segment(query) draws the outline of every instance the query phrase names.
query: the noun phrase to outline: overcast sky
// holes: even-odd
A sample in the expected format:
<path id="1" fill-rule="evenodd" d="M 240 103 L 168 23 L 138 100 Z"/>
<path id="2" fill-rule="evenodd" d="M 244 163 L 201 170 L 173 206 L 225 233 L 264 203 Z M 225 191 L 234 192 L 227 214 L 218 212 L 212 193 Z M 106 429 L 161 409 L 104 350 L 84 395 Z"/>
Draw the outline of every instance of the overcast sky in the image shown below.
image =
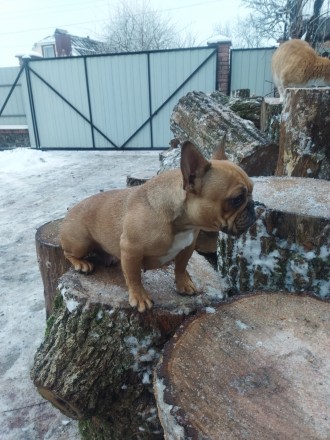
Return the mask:
<path id="1" fill-rule="evenodd" d="M 15 54 L 21 54 L 32 49 L 34 43 L 54 33 L 56 28 L 66 29 L 69 33 L 80 36 L 100 37 L 104 30 L 107 20 L 119 0 L 0 0 L 0 67 L 19 65 Z M 237 15 L 244 16 L 244 9 L 240 4 L 240 0 L 150 0 L 149 4 L 154 9 L 165 12 L 180 29 L 189 31 L 197 37 L 197 44 L 206 44 L 208 38 L 214 36 L 214 25 L 233 20 Z M 138 0 L 132 0 L 134 4 Z"/>

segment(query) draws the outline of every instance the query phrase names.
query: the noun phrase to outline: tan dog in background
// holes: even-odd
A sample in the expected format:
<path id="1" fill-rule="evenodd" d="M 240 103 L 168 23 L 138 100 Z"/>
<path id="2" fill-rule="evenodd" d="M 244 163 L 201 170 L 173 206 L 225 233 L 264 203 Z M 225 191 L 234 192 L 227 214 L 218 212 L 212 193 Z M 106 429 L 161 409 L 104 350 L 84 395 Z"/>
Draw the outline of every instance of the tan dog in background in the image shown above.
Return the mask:
<path id="1" fill-rule="evenodd" d="M 192 143 L 186 142 L 182 145 L 181 160 L 181 169 L 172 170 L 156 176 L 141 186 L 104 192 L 87 198 L 72 208 L 61 225 L 61 243 L 65 256 L 72 264 L 75 270 L 87 274 L 93 270 L 93 264 L 84 257 L 93 252 L 107 256 L 108 263 L 120 260 L 129 293 L 129 304 L 142 312 L 152 307 L 152 300 L 141 283 L 141 270 L 158 268 L 171 261 L 175 260 L 175 276 L 176 288 L 179 293 L 190 295 L 196 293 L 196 289 L 186 269 L 189 260 L 193 252 L 200 228 L 206 231 L 223 231 L 237 236 L 246 230 L 255 220 L 254 204 L 252 198 L 253 183 L 241 168 L 225 159 L 223 144 L 217 153 L 217 159 L 207 161 Z"/>

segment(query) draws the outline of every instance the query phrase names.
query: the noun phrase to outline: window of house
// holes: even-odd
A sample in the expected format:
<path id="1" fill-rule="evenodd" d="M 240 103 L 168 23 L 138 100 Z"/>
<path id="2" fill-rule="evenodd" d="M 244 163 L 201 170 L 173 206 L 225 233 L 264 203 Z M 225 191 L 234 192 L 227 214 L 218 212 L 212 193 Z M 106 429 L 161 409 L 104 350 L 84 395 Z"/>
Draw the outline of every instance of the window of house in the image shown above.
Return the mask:
<path id="1" fill-rule="evenodd" d="M 55 57 L 55 46 L 53 45 L 44 45 L 43 47 L 42 45 L 42 50 L 43 56 L 44 58 L 48 58 Z"/>

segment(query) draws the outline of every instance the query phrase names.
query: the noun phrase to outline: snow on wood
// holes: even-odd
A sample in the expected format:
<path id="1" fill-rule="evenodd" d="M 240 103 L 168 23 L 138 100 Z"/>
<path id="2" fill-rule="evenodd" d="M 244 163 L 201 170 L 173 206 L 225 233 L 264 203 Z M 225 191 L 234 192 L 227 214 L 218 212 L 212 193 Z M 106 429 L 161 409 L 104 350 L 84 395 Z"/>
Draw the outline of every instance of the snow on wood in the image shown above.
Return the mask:
<path id="1" fill-rule="evenodd" d="M 227 283 L 229 289 L 233 293 L 262 289 L 274 290 L 283 289 L 293 292 L 310 291 L 324 298 L 330 296 L 330 238 L 329 234 L 330 226 L 330 181 L 316 179 L 263 177 L 254 179 L 254 200 L 260 204 L 257 208 L 258 221 L 247 232 L 237 239 L 230 237 L 225 234 L 220 234 L 218 245 L 218 261 L 219 269 Z"/>
<path id="2" fill-rule="evenodd" d="M 70 270 L 60 278 L 58 287 L 59 295 L 55 298 L 44 341 L 37 351 L 31 375 L 34 383 L 41 395 L 51 402 L 67 416 L 82 420 L 90 433 L 106 432 L 109 438 L 132 438 L 139 429 L 143 430 L 145 436 L 155 436 L 150 438 L 161 438 L 161 429 L 156 414 L 150 418 L 151 411 L 156 407 L 151 386 L 153 370 L 164 344 L 186 317 L 201 309 L 213 307 L 223 300 L 224 296 L 219 276 L 205 259 L 195 253 L 188 264 L 188 270 L 199 292 L 196 296 L 184 296 L 176 294 L 174 282 L 174 266 L 170 265 L 162 269 L 148 271 L 143 274 L 143 283 L 154 301 L 153 309 L 142 314 L 131 308 L 128 302 L 128 292 L 120 266 L 108 268 L 97 266 L 93 274 L 86 276 Z M 112 424 L 106 423 L 111 418 Z"/>

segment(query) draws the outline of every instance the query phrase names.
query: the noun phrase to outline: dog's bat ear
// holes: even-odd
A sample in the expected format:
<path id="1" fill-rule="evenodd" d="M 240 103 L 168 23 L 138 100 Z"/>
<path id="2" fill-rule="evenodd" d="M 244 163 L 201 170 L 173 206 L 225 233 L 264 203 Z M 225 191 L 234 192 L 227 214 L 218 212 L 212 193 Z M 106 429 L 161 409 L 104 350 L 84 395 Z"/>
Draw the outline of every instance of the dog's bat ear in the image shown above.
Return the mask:
<path id="1" fill-rule="evenodd" d="M 200 185 L 200 180 L 204 175 L 210 168 L 211 164 L 189 140 L 183 143 L 181 151 L 181 170 L 183 177 L 183 188 L 187 191 L 198 192 Z"/>
<path id="2" fill-rule="evenodd" d="M 212 158 L 212 159 L 217 160 L 228 160 L 228 159 L 225 152 L 226 136 L 226 134 L 225 134 L 217 145 L 213 153 Z"/>

